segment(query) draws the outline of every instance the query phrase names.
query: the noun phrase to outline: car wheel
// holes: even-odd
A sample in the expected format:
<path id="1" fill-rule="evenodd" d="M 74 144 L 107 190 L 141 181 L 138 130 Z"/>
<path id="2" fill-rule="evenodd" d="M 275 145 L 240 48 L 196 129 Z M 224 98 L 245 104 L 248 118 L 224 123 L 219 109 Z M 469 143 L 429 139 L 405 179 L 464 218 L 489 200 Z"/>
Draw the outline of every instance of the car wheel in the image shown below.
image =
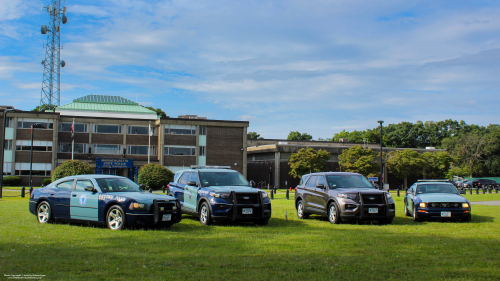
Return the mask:
<path id="1" fill-rule="evenodd" d="M 257 225 L 264 226 L 268 224 L 269 220 L 269 218 L 264 219 L 256 220 L 253 222 Z"/>
<path id="2" fill-rule="evenodd" d="M 411 216 L 410 212 L 409 212 L 407 207 L 405 203 L 405 208 L 404 206 L 405 210 L 405 216 L 409 217 L 410 216 Z"/>
<path id="3" fill-rule="evenodd" d="M 52 213 L 50 205 L 47 201 L 44 201 L 40 203 L 37 208 L 37 218 L 39 223 L 48 223 L 52 221 Z"/>
<path id="4" fill-rule="evenodd" d="M 309 214 L 305 212 L 304 204 L 302 200 L 299 200 L 298 204 L 297 205 L 297 215 L 299 219 L 307 219 L 309 218 Z"/>
<path id="5" fill-rule="evenodd" d="M 337 204 L 335 202 L 331 202 L 328 208 L 328 216 L 330 223 L 335 224 L 339 224 L 341 223 L 340 214 Z"/>
<path id="6" fill-rule="evenodd" d="M 199 213 L 199 220 L 202 226 L 203 225 L 211 225 L 213 222 L 211 216 L 210 207 L 208 203 L 207 202 L 203 202 L 200 208 Z"/>
<path id="7" fill-rule="evenodd" d="M 413 207 L 413 220 L 417 222 L 421 220 L 420 219 L 417 214 L 416 207 Z"/>
<path id="8" fill-rule="evenodd" d="M 126 219 L 125 214 L 125 213 L 122 208 L 118 205 L 113 205 L 108 211 L 106 217 L 106 223 L 108 228 L 112 230 L 121 230 L 125 228 Z"/>
<path id="9" fill-rule="evenodd" d="M 470 222 L 471 220 L 471 215 L 469 214 L 470 215 L 461 218 L 461 221 L 464 222 Z"/>

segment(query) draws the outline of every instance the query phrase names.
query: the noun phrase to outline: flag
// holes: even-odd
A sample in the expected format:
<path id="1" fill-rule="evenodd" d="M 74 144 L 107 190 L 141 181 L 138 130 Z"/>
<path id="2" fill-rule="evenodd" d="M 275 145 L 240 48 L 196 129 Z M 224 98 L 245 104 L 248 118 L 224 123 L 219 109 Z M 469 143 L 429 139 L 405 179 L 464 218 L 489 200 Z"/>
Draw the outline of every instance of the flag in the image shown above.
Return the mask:
<path id="1" fill-rule="evenodd" d="M 153 136 L 153 131 L 150 123 L 149 125 L 149 136 Z"/>
<path id="2" fill-rule="evenodd" d="M 74 138 L 74 130 L 75 122 L 73 119 L 73 122 L 71 126 L 71 136 L 73 140 Z"/>

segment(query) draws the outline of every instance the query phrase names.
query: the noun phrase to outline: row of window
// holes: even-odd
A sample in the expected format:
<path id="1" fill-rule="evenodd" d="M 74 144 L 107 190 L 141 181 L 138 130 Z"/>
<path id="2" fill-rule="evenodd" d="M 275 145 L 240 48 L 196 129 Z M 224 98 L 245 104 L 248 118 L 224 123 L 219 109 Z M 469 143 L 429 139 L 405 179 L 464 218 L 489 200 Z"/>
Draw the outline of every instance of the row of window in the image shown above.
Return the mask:
<path id="1" fill-rule="evenodd" d="M 92 147 L 93 148 L 91 152 L 95 154 L 113 154 L 115 155 L 123 153 L 123 145 L 101 144 L 93 144 Z M 196 147 L 194 146 L 169 145 L 165 146 L 164 155 L 195 155 L 195 151 Z M 148 146 L 138 145 L 128 145 L 127 147 L 126 154 L 131 155 L 148 155 Z M 71 153 L 72 149 L 72 143 L 59 143 L 58 152 L 63 153 Z M 88 144 L 75 143 L 74 149 L 74 153 L 88 153 Z M 157 156 L 157 146 L 150 146 L 150 155 Z M 206 146 L 199 146 L 199 156 L 205 156 Z"/>
<path id="2" fill-rule="evenodd" d="M 31 170 L 31 174 L 34 176 L 51 176 L 52 164 L 50 163 L 32 163 Z M 30 163 L 15 163 L 15 175 L 19 175 L 23 176 L 26 175 L 30 175 Z M 12 163 L 8 163 L 7 167 L 9 168 L 8 172 L 10 173 L 12 168 Z"/>

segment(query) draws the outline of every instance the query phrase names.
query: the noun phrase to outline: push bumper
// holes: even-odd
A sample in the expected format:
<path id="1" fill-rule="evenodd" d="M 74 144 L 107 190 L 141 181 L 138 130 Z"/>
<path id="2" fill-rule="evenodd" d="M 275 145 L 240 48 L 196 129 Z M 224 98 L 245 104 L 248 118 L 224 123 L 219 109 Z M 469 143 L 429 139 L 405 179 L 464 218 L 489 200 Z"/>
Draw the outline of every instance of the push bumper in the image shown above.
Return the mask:
<path id="1" fill-rule="evenodd" d="M 149 213 L 127 213 L 127 220 L 129 225 L 167 225 L 180 222 L 182 219 L 181 206 L 179 201 L 158 200 L 154 199 Z"/>
<path id="2" fill-rule="evenodd" d="M 236 192 L 232 191 L 231 194 L 232 203 L 218 203 L 212 204 L 212 216 L 214 220 L 221 221 L 251 221 L 267 219 L 271 217 L 272 210 L 271 203 L 265 203 L 260 190 L 258 193 L 258 202 L 251 203 L 239 202 L 237 196 Z"/>

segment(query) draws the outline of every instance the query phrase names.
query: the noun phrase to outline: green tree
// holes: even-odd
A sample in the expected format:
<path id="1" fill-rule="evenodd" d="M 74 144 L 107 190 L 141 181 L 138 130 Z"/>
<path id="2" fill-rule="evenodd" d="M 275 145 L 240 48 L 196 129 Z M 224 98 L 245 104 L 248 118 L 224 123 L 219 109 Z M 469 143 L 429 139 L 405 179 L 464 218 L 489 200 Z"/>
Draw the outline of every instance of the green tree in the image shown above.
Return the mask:
<path id="1" fill-rule="evenodd" d="M 339 164 L 342 171 L 359 173 L 367 177 L 378 176 L 380 175 L 380 164 L 376 160 L 376 154 L 373 150 L 364 148 L 360 145 L 357 145 L 343 151 L 339 156 Z"/>
<path id="2" fill-rule="evenodd" d="M 253 139 L 264 139 L 264 138 L 260 136 L 261 135 L 255 132 L 250 132 L 247 134 L 250 134 L 250 138 Z"/>
<path id="3" fill-rule="evenodd" d="M 162 118 L 166 117 L 170 117 L 160 108 L 156 108 L 156 109 L 150 106 L 148 107 L 144 107 L 148 109 L 156 112 L 158 116 L 162 117 Z"/>
<path id="4" fill-rule="evenodd" d="M 330 154 L 326 151 L 321 149 L 317 151 L 309 147 L 305 148 L 301 148 L 297 153 L 292 153 L 288 163 L 291 169 L 289 173 L 292 177 L 298 178 L 307 173 L 327 171 L 328 169 L 326 163 L 330 158 Z"/>
<path id="5" fill-rule="evenodd" d="M 143 166 L 139 169 L 138 178 L 138 184 L 145 184 L 149 188 L 158 189 L 167 184 L 173 180 L 174 173 L 170 170 L 158 164 L 152 163 L 151 164 L 147 164 Z"/>
<path id="6" fill-rule="evenodd" d="M 60 166 L 56 167 L 52 174 L 52 182 L 64 177 L 69 176 L 86 174 L 90 174 L 94 173 L 94 168 L 93 168 L 88 164 L 81 162 L 77 160 L 68 160 L 61 164 Z"/>
<path id="7" fill-rule="evenodd" d="M 50 106 L 46 105 L 40 106 L 40 105 L 31 110 L 33 112 L 43 112 L 47 110 L 55 110 L 57 106 L 58 105 L 54 105 Z"/>
<path id="8" fill-rule="evenodd" d="M 403 150 L 398 150 L 390 152 L 387 157 L 386 164 L 389 170 L 399 179 L 403 179 L 405 189 L 407 186 L 407 177 L 410 175 L 417 175 L 422 173 L 422 170 L 425 164 L 425 161 L 419 153 L 413 150 L 409 149 Z"/>
<path id="9" fill-rule="evenodd" d="M 297 131 L 291 131 L 288 136 L 287 139 L 288 140 L 303 140 L 308 141 L 312 139 L 313 137 L 310 135 L 306 133 L 301 133 Z"/>
<path id="10" fill-rule="evenodd" d="M 452 163 L 452 158 L 447 151 L 439 151 L 437 152 L 426 152 L 422 154 L 422 158 L 423 158 L 425 162 L 424 169 L 423 173 L 425 174 L 427 178 L 434 179 L 440 179 L 446 177 Z"/>

